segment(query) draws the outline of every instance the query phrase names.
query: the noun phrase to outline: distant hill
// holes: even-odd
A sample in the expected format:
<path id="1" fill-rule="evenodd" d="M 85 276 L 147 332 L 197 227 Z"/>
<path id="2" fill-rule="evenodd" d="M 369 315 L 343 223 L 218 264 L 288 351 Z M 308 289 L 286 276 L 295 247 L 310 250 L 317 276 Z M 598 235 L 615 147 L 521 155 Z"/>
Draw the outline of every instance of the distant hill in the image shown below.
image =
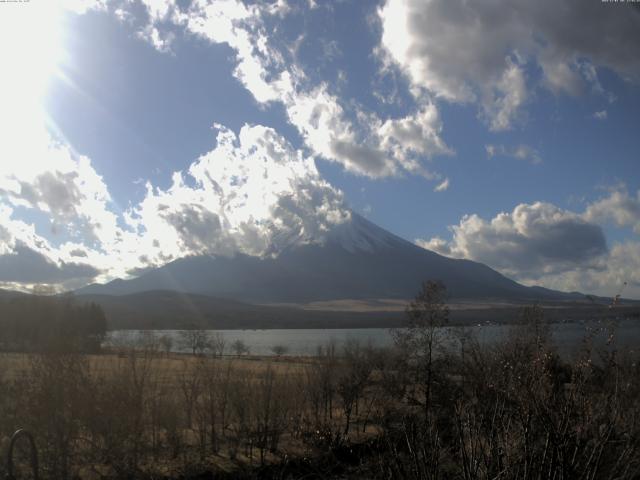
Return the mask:
<path id="1" fill-rule="evenodd" d="M 0 299 L 4 299 L 9 298 L 26 295 L 25 293 L 12 290 L 0 289 Z"/>
<path id="2" fill-rule="evenodd" d="M 359 302 L 316 303 L 300 306 L 278 306 L 258 305 L 203 295 L 172 291 L 155 290 L 126 295 L 113 295 L 93 294 L 75 295 L 75 302 L 82 304 L 93 302 L 101 306 L 105 314 L 108 329 L 245 329 L 300 328 L 387 328 L 402 325 L 405 319 L 402 301 L 393 302 L 394 309 L 389 309 L 390 302 L 365 301 Z M 545 318 L 550 321 L 564 321 L 627 317 L 640 318 L 640 302 L 627 302 L 611 310 L 602 298 L 595 301 L 549 301 L 544 304 Z M 513 302 L 508 303 L 466 302 L 451 304 L 451 325 L 474 325 L 487 323 L 511 323 L 519 320 L 522 306 L 530 302 Z M 24 293 L 0 290 L 0 304 L 18 297 L 23 299 L 31 295 Z"/>
<path id="3" fill-rule="evenodd" d="M 77 300 L 81 302 L 95 302 L 104 309 L 108 321 L 109 329 L 179 329 L 188 328 L 223 329 L 297 328 L 336 328 L 387 327 L 398 325 L 402 319 L 402 312 L 339 312 L 309 311 L 291 307 L 278 307 L 255 305 L 197 294 L 189 294 L 173 291 L 149 291 L 134 294 L 117 296 L 107 295 L 78 295 Z"/>
<path id="4" fill-rule="evenodd" d="M 322 242 L 315 243 L 294 238 L 278 255 L 261 258 L 239 254 L 231 258 L 203 256 L 182 258 L 129 280 L 118 279 L 104 285 L 94 284 L 78 290 L 77 294 L 127 295 L 149 291 L 165 290 L 218 297 L 253 303 L 296 303 L 344 299 L 371 299 L 375 298 L 408 299 L 414 296 L 422 282 L 429 279 L 440 280 L 445 284 L 452 299 L 528 301 L 551 301 L 585 299 L 584 295 L 577 293 L 564 293 L 537 287 L 525 287 L 484 265 L 473 261 L 448 258 L 417 246 L 377 226 L 354 213 L 350 221 L 335 227 Z"/>
<path id="5" fill-rule="evenodd" d="M 195 294 L 189 294 L 173 291 L 148 291 L 129 295 L 80 295 L 75 299 L 80 302 L 94 302 L 101 306 L 105 313 L 109 329 L 187 329 L 191 328 L 214 329 L 332 328 L 388 328 L 402 325 L 405 319 L 403 308 L 392 311 L 373 310 L 365 311 L 311 309 L 296 307 L 254 305 L 236 301 Z M 637 303 L 609 309 L 606 304 L 599 303 L 562 301 L 558 302 L 547 302 L 544 307 L 547 321 L 581 321 L 594 318 L 639 316 L 640 309 Z M 451 311 L 451 325 L 474 325 L 487 323 L 512 323 L 519 320 L 523 305 L 527 302 L 506 304 L 453 304 Z"/>

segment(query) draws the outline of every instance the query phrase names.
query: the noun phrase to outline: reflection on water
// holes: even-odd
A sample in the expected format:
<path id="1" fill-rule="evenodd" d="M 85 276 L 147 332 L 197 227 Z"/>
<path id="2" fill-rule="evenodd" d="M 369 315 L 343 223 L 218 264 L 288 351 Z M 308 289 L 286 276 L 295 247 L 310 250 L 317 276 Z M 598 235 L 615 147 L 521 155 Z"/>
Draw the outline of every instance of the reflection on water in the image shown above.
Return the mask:
<path id="1" fill-rule="evenodd" d="M 378 347 L 390 346 L 394 343 L 389 329 L 372 328 L 370 329 L 282 329 L 260 330 L 216 330 L 210 332 L 221 334 L 225 341 L 226 348 L 225 353 L 232 354 L 231 345 L 239 339 L 247 345 L 252 355 L 273 355 L 272 348 L 277 345 L 286 347 L 288 355 L 315 355 L 318 348 L 331 342 L 335 343 L 338 349 L 347 341 L 351 339 Z M 562 355 L 572 357 L 582 348 L 585 339 L 592 331 L 595 345 L 604 346 L 609 335 L 606 323 L 601 322 L 551 324 L 551 330 L 555 344 Z M 189 352 L 181 340 L 181 330 L 118 330 L 110 332 L 106 342 L 114 346 L 142 344 L 150 338 L 171 337 L 171 350 L 175 352 Z M 513 327 L 506 325 L 485 325 L 470 327 L 448 327 L 441 330 L 454 349 L 460 345 L 459 337 L 466 332 L 474 335 L 481 345 L 489 345 L 505 337 Z M 640 322 L 632 320 L 623 320 L 616 322 L 615 335 L 616 343 L 619 348 L 636 348 L 640 339 Z"/>

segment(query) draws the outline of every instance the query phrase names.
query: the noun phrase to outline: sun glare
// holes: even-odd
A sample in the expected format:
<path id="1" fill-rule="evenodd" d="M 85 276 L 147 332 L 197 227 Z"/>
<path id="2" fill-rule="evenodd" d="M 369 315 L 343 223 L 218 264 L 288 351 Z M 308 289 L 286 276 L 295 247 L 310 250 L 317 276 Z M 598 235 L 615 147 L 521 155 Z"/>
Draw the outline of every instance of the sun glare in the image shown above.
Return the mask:
<path id="1" fill-rule="evenodd" d="M 49 79 L 55 70 L 61 59 L 60 23 L 61 13 L 56 1 L 36 1 L 24 3 L 5 3 L 0 14 L 0 60 L 2 73 L 0 77 L 2 109 L 0 115 L 11 123 L 36 120 L 31 116 L 37 114 Z"/>
<path id="2" fill-rule="evenodd" d="M 3 138 L 0 150 L 6 168 L 11 164 L 15 167 L 23 159 L 34 162 L 33 150 L 46 135 L 44 130 L 45 116 L 42 107 L 42 102 L 49 81 L 62 59 L 61 34 L 61 9 L 56 1 L 41 0 L 22 3 L 4 3 L 0 9 L 0 129 Z"/>

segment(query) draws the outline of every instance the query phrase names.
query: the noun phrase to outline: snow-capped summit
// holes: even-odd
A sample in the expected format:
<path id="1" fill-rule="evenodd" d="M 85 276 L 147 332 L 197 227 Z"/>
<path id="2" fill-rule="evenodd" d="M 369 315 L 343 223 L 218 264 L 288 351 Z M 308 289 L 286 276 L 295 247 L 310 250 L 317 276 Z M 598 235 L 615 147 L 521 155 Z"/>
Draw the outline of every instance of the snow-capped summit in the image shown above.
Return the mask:
<path id="1" fill-rule="evenodd" d="M 363 252 L 372 253 L 378 250 L 392 247 L 398 243 L 399 238 L 387 231 L 381 228 L 357 214 L 351 213 L 351 219 L 343 223 L 336 225 L 327 235 L 326 242 L 339 245 L 350 253 Z"/>

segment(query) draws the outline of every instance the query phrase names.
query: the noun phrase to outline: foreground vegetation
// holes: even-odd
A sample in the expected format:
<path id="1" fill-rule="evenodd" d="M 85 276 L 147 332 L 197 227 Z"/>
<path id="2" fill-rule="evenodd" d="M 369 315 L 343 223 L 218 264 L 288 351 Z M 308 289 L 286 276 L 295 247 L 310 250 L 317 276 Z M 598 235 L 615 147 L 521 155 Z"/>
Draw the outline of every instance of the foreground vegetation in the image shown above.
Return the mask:
<path id="1" fill-rule="evenodd" d="M 567 363 L 556 355 L 541 308 L 527 307 L 509 336 L 492 347 L 482 347 L 470 336 L 462 333 L 458 339 L 459 351 L 445 350 L 437 329 L 449 321 L 443 287 L 428 282 L 407 311 L 407 329 L 395 332 L 396 348 L 384 350 L 349 342 L 339 352 L 335 345 L 326 345 L 312 358 L 279 358 L 221 357 L 218 350 L 199 355 L 167 354 L 161 343 L 149 338 L 144 347 L 97 355 L 59 351 L 1 355 L 2 375 L 0 383 L 0 434 L 4 440 L 19 426 L 33 431 L 39 449 L 42 478 L 187 478 L 207 472 L 231 472 L 229 477 L 296 478 L 330 478 L 336 474 L 357 478 L 496 479 L 637 478 L 640 473 L 640 369 L 632 352 L 616 351 L 614 324 L 609 325 L 609 341 L 604 349 L 596 349 L 587 335 L 580 356 Z"/>

